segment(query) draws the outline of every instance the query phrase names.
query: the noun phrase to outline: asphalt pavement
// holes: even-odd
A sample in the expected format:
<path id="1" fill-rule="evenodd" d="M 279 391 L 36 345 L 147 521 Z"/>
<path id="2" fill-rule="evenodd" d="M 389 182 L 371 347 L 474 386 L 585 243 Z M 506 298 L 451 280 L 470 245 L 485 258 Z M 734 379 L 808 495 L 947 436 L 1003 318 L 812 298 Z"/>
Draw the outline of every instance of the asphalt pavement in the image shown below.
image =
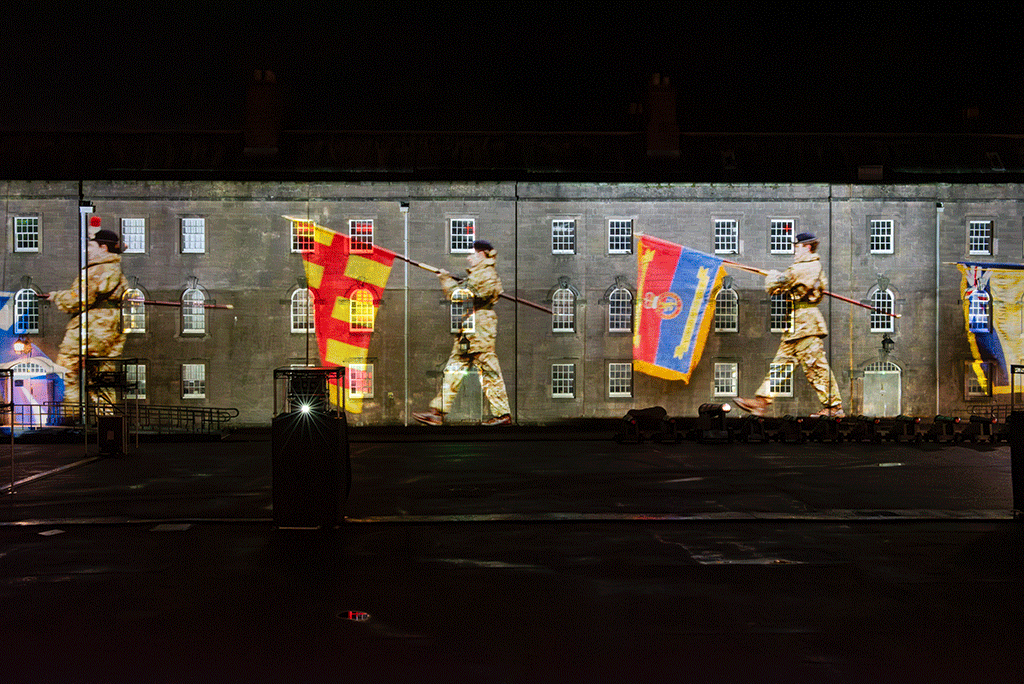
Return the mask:
<path id="1" fill-rule="evenodd" d="M 352 488 L 337 529 L 279 530 L 273 518 L 273 444 L 268 431 L 240 431 L 218 441 L 144 441 L 123 457 L 98 456 L 95 445 L 80 443 L 19 443 L 0 451 L 0 568 L 3 681 L 14 682 L 576 682 L 671 681 L 704 682 L 1024 682 L 1021 571 L 1024 566 L 1023 526 L 1011 516 L 1010 448 L 1002 443 L 617 443 L 608 430 L 393 428 L 351 431 Z"/>

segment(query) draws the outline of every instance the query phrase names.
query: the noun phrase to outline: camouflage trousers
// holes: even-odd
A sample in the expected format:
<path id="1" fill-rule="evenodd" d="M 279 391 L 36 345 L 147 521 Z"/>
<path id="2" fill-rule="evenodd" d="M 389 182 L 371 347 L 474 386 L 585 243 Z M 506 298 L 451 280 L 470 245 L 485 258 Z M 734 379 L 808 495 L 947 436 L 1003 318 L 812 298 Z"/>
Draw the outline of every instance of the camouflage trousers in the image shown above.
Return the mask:
<path id="1" fill-rule="evenodd" d="M 781 343 L 772 364 L 793 364 L 775 373 L 776 382 L 783 381 L 789 382 L 792 378 L 792 368 L 798 364 L 802 366 L 807 379 L 814 389 L 823 408 L 841 407 L 842 402 L 838 385 L 827 361 L 822 336 L 809 336 L 791 341 L 785 341 Z M 755 394 L 771 403 L 772 399 L 770 390 L 772 375 L 770 372 Z"/>
<path id="2" fill-rule="evenodd" d="M 125 334 L 119 330 L 120 312 L 114 309 L 90 310 L 89 333 L 87 348 L 83 348 L 80 338 L 81 327 L 77 317 L 71 320 L 66 329 L 65 335 L 59 347 L 55 363 L 67 369 L 64 379 L 64 409 L 77 417 L 80 395 L 79 363 L 83 351 L 87 357 L 120 357 L 125 343 Z M 108 390 L 99 389 L 90 391 L 90 405 L 98 406 L 117 401 L 116 391 L 112 389 Z M 89 363 L 89 373 L 117 370 L 114 363 Z"/>
<path id="3" fill-rule="evenodd" d="M 446 414 L 450 412 L 454 400 L 470 367 L 474 365 L 479 374 L 482 389 L 490 405 L 492 415 L 499 417 L 511 413 L 504 381 L 497 356 L 493 350 L 476 353 L 452 353 L 444 369 L 442 387 L 437 396 L 430 402 L 429 406 Z"/>

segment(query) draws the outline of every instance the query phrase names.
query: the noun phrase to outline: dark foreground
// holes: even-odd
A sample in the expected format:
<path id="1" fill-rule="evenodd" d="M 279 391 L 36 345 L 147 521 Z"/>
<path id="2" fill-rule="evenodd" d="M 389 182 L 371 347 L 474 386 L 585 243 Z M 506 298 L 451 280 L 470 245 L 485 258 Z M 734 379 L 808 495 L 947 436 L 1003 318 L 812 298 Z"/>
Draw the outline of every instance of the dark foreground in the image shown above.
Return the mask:
<path id="1" fill-rule="evenodd" d="M 0 621 L 4 682 L 608 682 L 1022 682 L 1024 533 L 1010 515 L 1009 447 L 997 445 L 755 444 L 615 444 L 603 435 L 517 434 L 481 442 L 468 433 L 436 433 L 427 442 L 400 435 L 357 434 L 352 445 L 354 481 L 346 523 L 332 531 L 277 530 L 271 522 L 271 442 L 149 443 L 127 457 L 83 461 L 83 446 L 29 445 L 15 447 L 15 482 L 46 472 L 0 500 Z"/>

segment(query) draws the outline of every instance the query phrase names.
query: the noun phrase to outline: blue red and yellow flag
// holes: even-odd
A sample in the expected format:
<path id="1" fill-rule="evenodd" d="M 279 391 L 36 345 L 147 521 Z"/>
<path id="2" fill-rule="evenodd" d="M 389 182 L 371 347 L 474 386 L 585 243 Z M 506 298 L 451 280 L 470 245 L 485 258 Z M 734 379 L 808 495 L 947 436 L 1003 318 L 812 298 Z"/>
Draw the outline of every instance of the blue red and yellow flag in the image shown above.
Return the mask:
<path id="1" fill-rule="evenodd" d="M 642 236 L 639 243 L 637 290 L 633 346 L 634 370 L 660 378 L 688 382 L 701 356 L 714 316 L 715 298 L 725 272 L 720 258 L 649 236 Z"/>
<path id="2" fill-rule="evenodd" d="M 322 365 L 328 367 L 345 366 L 350 391 L 345 402 L 346 411 L 359 414 L 362 409 L 361 391 L 351 383 L 366 383 L 364 367 L 374 326 L 374 322 L 395 257 L 394 253 L 375 245 L 367 250 L 353 251 L 349 237 L 308 221 L 313 230 L 314 248 L 302 255 L 308 286 L 312 295 L 316 335 Z M 338 388 L 332 387 L 331 401 L 340 406 Z"/>
<path id="3" fill-rule="evenodd" d="M 1024 279 L 1024 263 L 961 262 L 957 264 L 962 276 L 961 288 L 965 327 L 974 362 L 968 372 L 974 375 L 977 385 L 991 394 L 1005 394 L 1010 392 L 1009 365 L 1024 363 Z M 985 364 L 989 364 L 993 372 L 988 373 Z"/>

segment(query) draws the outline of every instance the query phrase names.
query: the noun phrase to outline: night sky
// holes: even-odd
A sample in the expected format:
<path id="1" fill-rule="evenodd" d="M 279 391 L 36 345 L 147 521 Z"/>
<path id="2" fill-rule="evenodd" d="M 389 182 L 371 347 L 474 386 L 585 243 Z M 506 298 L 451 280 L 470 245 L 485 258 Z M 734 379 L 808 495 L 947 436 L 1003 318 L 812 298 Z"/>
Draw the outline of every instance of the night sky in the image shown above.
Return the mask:
<path id="1" fill-rule="evenodd" d="M 204 4 L 193 9 L 142 2 L 91 11 L 38 3 L 13 4 L 5 13 L 10 30 L 0 44 L 0 88 L 7 106 L 0 128 L 10 130 L 210 130 L 242 128 L 246 83 L 255 68 L 274 69 L 285 98 L 285 129 L 496 130 L 624 130 L 637 126 L 628 105 L 641 101 L 644 83 L 655 71 L 670 77 L 678 92 L 680 127 L 686 131 L 829 132 L 1020 132 L 1024 105 L 1019 20 L 993 4 L 977 3 L 938 13 L 938 5 L 853 3 L 815 7 L 810 5 L 638 3 L 294 3 Z M 978 116 L 965 120 L 962 112 L 977 107 Z"/>

